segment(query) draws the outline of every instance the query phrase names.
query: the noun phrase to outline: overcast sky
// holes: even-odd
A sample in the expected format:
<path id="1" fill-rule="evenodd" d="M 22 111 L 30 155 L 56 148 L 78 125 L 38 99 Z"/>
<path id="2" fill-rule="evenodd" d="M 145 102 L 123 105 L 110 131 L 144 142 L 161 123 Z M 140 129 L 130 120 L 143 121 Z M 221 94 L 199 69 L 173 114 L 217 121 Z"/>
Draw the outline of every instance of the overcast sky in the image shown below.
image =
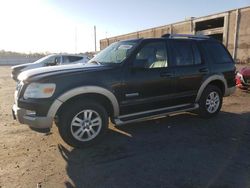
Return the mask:
<path id="1" fill-rule="evenodd" d="M 93 28 L 95 24 L 97 28 L 97 44 L 99 49 L 99 40 L 103 38 L 109 37 L 167 24 L 183 20 L 188 17 L 195 17 L 204 16 L 246 6 L 250 6 L 250 0 L 190 0 L 186 1 L 182 0 L 156 0 L 152 1 L 148 0 L 128 0 L 124 1 L 114 0 L 0 0 L 0 49 L 22 52 L 70 52 L 68 53 L 94 51 L 94 33 Z"/>

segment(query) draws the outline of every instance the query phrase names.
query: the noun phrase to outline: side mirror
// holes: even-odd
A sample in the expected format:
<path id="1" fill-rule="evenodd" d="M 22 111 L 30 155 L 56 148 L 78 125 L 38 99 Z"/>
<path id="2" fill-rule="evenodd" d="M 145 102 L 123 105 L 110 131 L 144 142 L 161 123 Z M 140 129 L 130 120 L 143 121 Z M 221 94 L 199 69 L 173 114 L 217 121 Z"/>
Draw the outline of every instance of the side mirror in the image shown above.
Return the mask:
<path id="1" fill-rule="evenodd" d="M 145 67 L 147 63 L 147 59 L 142 59 L 138 60 L 136 59 L 133 63 L 133 69 L 145 69 Z"/>

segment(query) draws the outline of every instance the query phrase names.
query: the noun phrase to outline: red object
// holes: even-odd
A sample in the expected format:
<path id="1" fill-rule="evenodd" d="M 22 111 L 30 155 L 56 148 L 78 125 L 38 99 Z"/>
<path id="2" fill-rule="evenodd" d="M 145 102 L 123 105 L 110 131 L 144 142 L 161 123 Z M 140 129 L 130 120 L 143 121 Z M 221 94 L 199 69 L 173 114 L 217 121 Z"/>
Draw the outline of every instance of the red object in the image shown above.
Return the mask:
<path id="1" fill-rule="evenodd" d="M 237 87 L 239 87 L 241 89 L 249 89 L 250 87 L 250 67 L 245 67 L 241 69 L 240 69 L 236 75 L 236 83 Z"/>

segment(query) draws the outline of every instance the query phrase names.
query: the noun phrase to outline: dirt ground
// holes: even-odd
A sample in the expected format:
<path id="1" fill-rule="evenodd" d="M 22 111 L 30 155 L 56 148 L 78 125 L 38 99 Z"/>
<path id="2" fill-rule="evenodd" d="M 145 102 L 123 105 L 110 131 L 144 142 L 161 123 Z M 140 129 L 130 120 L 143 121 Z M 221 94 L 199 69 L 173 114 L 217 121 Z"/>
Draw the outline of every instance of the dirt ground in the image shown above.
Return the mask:
<path id="1" fill-rule="evenodd" d="M 55 126 L 53 128 L 51 134 L 43 134 L 32 131 L 25 125 L 20 125 L 12 119 L 11 110 L 15 87 L 15 83 L 10 77 L 10 67 L 1 66 L 0 71 L 0 187 L 14 188 L 21 187 L 25 188 L 44 187 L 52 188 L 57 187 L 127 187 L 139 187 L 196 188 L 200 187 L 219 188 L 250 187 L 250 93 L 237 90 L 233 96 L 224 99 L 222 111 L 217 117 L 207 120 L 201 119 L 192 113 L 179 114 L 161 119 L 123 126 L 118 129 L 111 127 L 103 142 L 91 148 L 81 150 L 71 148 L 62 141 Z"/>

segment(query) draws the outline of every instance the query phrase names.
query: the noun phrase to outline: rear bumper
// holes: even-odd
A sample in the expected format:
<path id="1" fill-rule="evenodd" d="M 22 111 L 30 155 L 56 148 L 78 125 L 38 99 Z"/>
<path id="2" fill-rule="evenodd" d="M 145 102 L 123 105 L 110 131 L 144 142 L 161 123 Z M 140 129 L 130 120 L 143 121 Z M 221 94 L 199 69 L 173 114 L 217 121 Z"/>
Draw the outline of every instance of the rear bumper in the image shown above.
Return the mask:
<path id="1" fill-rule="evenodd" d="M 19 123 L 28 125 L 28 126 L 34 130 L 38 130 L 49 129 L 52 127 L 53 119 L 54 118 L 50 117 L 44 116 L 46 117 L 41 116 L 37 116 L 33 113 L 25 109 L 17 107 L 17 106 L 15 103 L 12 108 L 12 110 L 13 118 L 17 120 Z"/>
<path id="2" fill-rule="evenodd" d="M 229 96 L 235 92 L 236 88 L 235 85 L 234 87 L 226 88 L 224 96 L 225 97 Z"/>

